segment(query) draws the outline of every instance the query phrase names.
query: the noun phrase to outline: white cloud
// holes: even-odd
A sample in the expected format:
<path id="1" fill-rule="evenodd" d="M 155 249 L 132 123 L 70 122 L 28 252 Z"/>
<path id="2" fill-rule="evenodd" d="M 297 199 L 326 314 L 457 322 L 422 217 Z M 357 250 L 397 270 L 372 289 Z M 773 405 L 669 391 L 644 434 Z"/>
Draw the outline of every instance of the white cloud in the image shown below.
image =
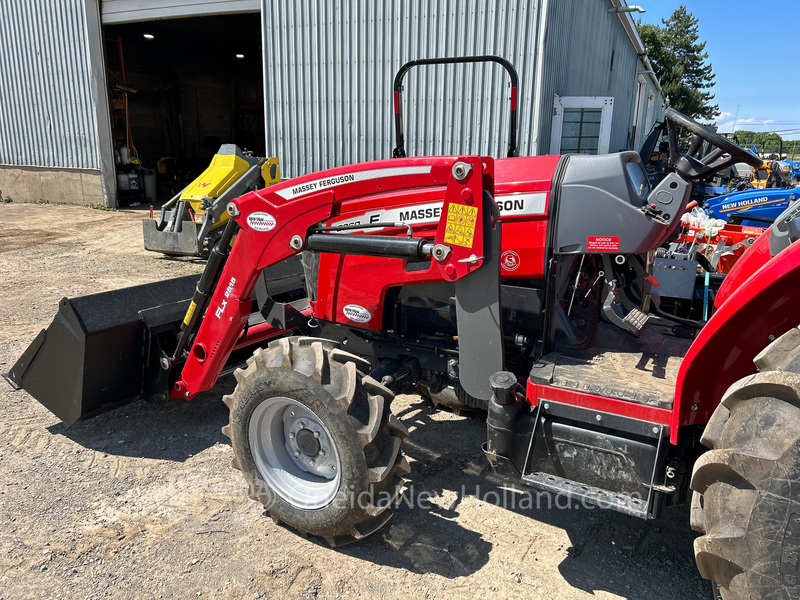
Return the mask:
<path id="1" fill-rule="evenodd" d="M 749 127 L 753 127 L 759 129 L 770 129 L 765 127 L 776 122 L 772 119 L 742 118 L 734 120 L 730 118 L 730 113 L 727 113 L 728 117 L 721 122 L 717 120 L 718 129 L 723 132 L 731 132 L 735 123 L 736 130 L 747 129 Z"/>

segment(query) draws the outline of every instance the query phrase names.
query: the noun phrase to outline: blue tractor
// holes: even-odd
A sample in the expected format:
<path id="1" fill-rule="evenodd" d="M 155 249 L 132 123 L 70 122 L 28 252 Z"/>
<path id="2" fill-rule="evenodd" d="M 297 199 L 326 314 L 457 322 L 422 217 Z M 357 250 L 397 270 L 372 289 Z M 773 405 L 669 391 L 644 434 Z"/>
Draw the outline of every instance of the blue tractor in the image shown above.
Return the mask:
<path id="1" fill-rule="evenodd" d="M 704 207 L 707 213 L 716 218 L 725 220 L 730 223 L 748 226 L 764 227 L 773 222 L 787 207 L 791 203 L 795 202 L 800 195 L 800 187 L 782 188 L 751 189 L 714 197 L 707 200 Z"/>

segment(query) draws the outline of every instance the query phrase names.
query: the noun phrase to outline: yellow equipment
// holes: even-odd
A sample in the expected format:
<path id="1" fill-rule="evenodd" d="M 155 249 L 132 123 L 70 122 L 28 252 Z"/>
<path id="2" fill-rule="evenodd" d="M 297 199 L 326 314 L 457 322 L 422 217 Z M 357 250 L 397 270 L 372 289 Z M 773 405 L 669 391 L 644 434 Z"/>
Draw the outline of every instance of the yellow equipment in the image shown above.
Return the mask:
<path id="1" fill-rule="evenodd" d="M 757 189 L 763 189 L 777 187 L 791 187 L 795 184 L 792 183 L 793 171 L 792 166 L 786 161 L 774 159 L 768 159 L 763 162 L 762 166 L 755 170 L 752 176 L 751 185 Z"/>
<path id="2" fill-rule="evenodd" d="M 207 252 L 229 218 L 226 209 L 229 201 L 263 184 L 268 186 L 280 182 L 279 162 L 277 158 L 259 158 L 244 152 L 234 144 L 223 144 L 205 171 L 162 207 L 159 219 L 143 219 L 144 249 L 174 255 L 201 255 Z"/>
<path id="3" fill-rule="evenodd" d="M 753 170 L 751 182 L 750 182 L 754 189 L 764 189 L 769 175 L 772 162 L 772 160 L 765 160 L 761 167 Z"/>

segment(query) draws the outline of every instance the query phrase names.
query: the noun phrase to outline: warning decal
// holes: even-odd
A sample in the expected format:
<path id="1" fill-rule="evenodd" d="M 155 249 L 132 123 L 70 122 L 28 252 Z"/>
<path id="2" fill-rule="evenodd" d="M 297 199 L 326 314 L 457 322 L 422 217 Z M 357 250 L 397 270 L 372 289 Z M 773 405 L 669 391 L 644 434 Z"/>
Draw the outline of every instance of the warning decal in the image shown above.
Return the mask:
<path id="1" fill-rule="evenodd" d="M 478 208 L 452 203 L 451 203 L 448 210 L 447 225 L 444 238 L 444 242 L 472 249 Z"/>
<path id="2" fill-rule="evenodd" d="M 615 252 L 619 251 L 619 236 L 587 236 L 587 251 L 592 252 Z"/>

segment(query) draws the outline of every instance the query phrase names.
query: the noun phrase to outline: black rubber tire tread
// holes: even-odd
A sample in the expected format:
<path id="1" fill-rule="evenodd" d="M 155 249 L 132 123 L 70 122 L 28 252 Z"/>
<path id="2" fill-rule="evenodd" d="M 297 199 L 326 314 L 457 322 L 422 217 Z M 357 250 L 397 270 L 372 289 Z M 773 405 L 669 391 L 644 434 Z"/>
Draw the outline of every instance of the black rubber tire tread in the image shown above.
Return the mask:
<path id="1" fill-rule="evenodd" d="M 408 435 L 407 429 L 390 411 L 393 393 L 368 375 L 369 363 L 362 358 L 344 351 L 334 341 L 307 337 L 292 337 L 272 341 L 266 349 L 258 349 L 247 362 L 247 367 L 234 372 L 238 384 L 233 393 L 222 398 L 230 410 L 230 422 L 221 431 L 231 439 L 234 455 L 232 466 L 242 472 L 249 485 L 250 496 L 264 505 L 275 522 L 291 526 L 303 535 L 320 536 L 332 546 L 341 546 L 361 539 L 380 529 L 392 515 L 392 504 L 403 491 L 404 478 L 411 470 L 400 449 L 402 440 Z M 323 508 L 305 509 L 294 506 L 272 491 L 262 477 L 252 457 L 249 440 L 249 421 L 255 407 L 263 400 L 277 396 L 289 397 L 301 402 L 319 416 L 334 438 L 341 465 L 341 483 L 335 499 Z"/>
<path id="2" fill-rule="evenodd" d="M 701 574 L 718 586 L 719 597 L 725 600 L 800 598 L 800 374 L 793 370 L 800 362 L 800 331 L 793 329 L 776 340 L 755 359 L 760 371 L 738 381 L 728 389 L 708 424 L 701 440 L 711 450 L 701 456 L 695 464 L 691 484 L 694 491 L 691 522 L 693 528 L 704 533 L 694 544 L 696 562 Z"/>
<path id="3" fill-rule="evenodd" d="M 778 370 L 796 373 L 800 373 L 800 352 L 793 352 L 794 349 L 800 347 L 800 328 L 794 328 L 785 334 L 779 337 L 760 353 L 755 357 L 754 362 L 760 371 Z"/>

